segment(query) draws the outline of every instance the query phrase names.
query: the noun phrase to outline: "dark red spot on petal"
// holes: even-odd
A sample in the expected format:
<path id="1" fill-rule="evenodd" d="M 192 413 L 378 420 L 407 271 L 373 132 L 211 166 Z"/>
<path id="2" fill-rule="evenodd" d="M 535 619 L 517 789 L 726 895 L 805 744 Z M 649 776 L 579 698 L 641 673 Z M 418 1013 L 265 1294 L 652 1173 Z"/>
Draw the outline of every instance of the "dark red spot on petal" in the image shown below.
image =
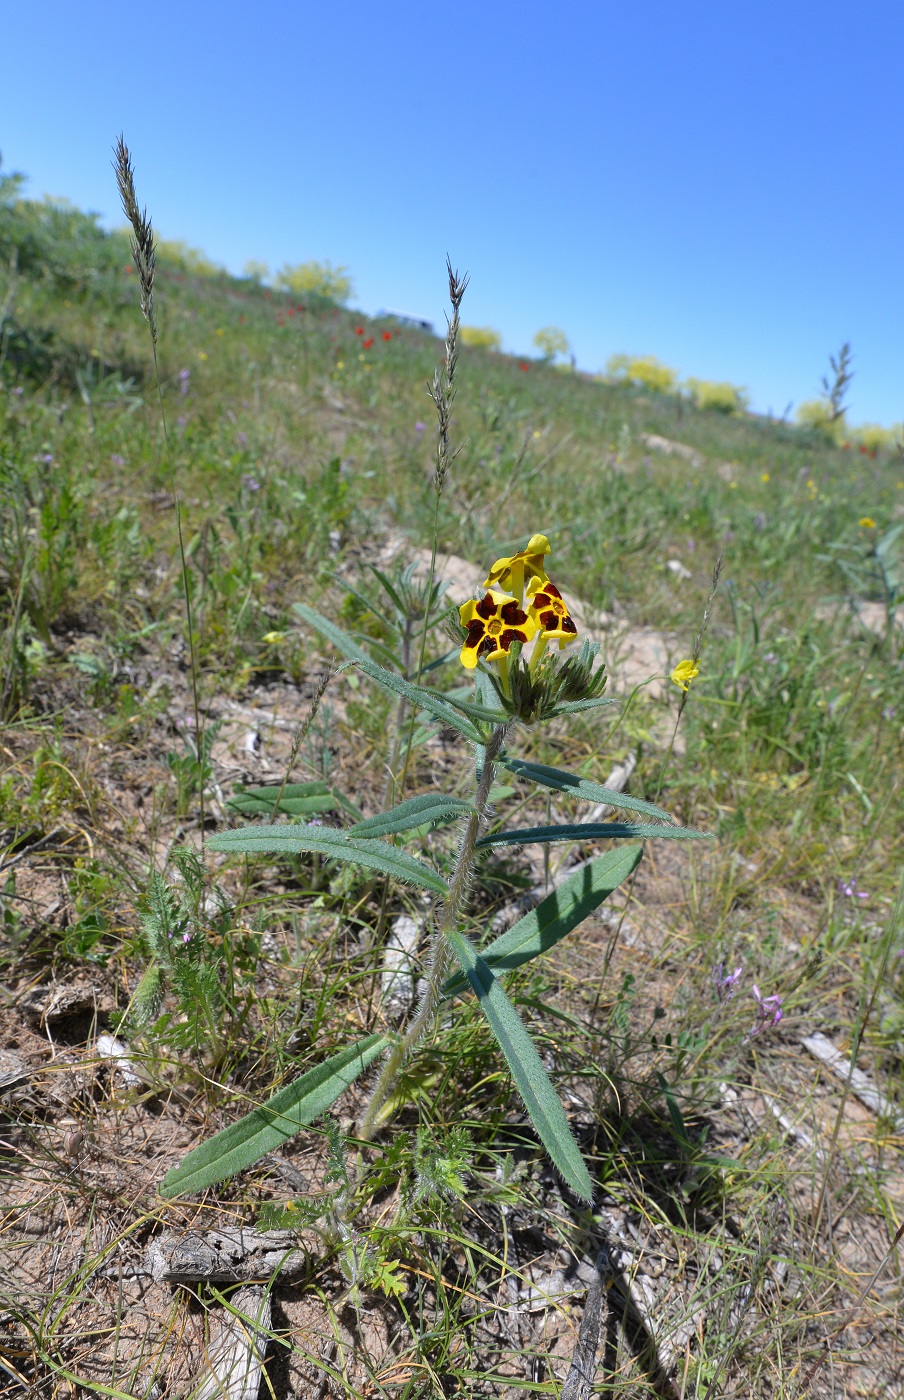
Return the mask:
<path id="1" fill-rule="evenodd" d="M 557 588 L 551 582 L 547 582 L 544 586 L 545 592 L 560 600 L 561 598 L 561 594 Z"/>
<path id="2" fill-rule="evenodd" d="M 482 656 L 497 649 L 497 639 L 490 637 L 485 637 L 477 649 L 477 653 L 478 657 Z"/>
<path id="3" fill-rule="evenodd" d="M 577 635 L 577 629 L 575 624 L 569 616 L 565 616 L 560 622 L 561 630 L 567 633 Z"/>
<path id="4" fill-rule="evenodd" d="M 535 608 L 548 608 L 552 601 L 547 592 L 539 592 L 533 595 L 532 603 Z"/>
<path id="5" fill-rule="evenodd" d="M 549 610 L 540 615 L 540 623 L 544 630 L 555 630 L 558 624 L 558 619 L 554 611 Z"/>
<path id="6" fill-rule="evenodd" d="M 484 623 L 478 619 L 472 619 L 468 626 L 468 634 L 465 646 L 470 649 L 477 646 L 480 640 L 484 636 L 485 630 Z"/>
<path id="7" fill-rule="evenodd" d="M 514 642 L 519 641 L 523 643 L 527 641 L 527 634 L 518 628 L 508 628 L 499 639 L 499 643 L 505 651 L 508 651 Z"/>
<path id="8" fill-rule="evenodd" d="M 527 615 L 520 607 L 517 602 L 513 600 L 502 607 L 500 615 L 505 623 L 509 626 L 522 626 L 527 620 Z"/>
<path id="9" fill-rule="evenodd" d="M 488 619 L 494 616 L 496 612 L 496 608 L 491 595 L 487 592 L 476 606 L 476 611 L 481 618 Z"/>

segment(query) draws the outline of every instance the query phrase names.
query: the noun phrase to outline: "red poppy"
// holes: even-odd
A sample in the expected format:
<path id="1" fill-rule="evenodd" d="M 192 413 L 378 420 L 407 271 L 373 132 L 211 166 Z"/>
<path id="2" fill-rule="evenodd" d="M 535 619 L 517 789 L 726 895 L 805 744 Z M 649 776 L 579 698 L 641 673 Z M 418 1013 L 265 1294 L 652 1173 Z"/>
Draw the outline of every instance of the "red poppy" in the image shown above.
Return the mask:
<path id="1" fill-rule="evenodd" d="M 134 274 L 134 268 L 130 263 L 124 266 L 124 271 L 128 274 Z"/>
<path id="2" fill-rule="evenodd" d="M 361 337 L 364 333 L 364 328 L 360 326 L 355 328 L 355 334 Z"/>
<path id="3" fill-rule="evenodd" d="M 859 449 L 860 453 L 865 455 L 868 450 L 864 444 L 860 444 Z"/>
<path id="4" fill-rule="evenodd" d="M 528 371 L 529 367 L 527 363 L 522 361 L 523 362 L 519 362 L 519 369 L 524 372 Z"/>
<path id="5" fill-rule="evenodd" d="M 287 310 L 288 316 L 294 316 L 295 312 L 295 308 L 290 306 Z"/>
<path id="6" fill-rule="evenodd" d="M 389 341 L 391 338 L 391 333 L 388 331 L 384 331 L 381 338 L 385 341 Z"/>
<path id="7" fill-rule="evenodd" d="M 299 313 L 303 313 L 306 309 L 303 304 L 298 304 L 295 310 Z"/>
<path id="8" fill-rule="evenodd" d="M 364 341 L 363 346 L 364 349 L 367 350 L 372 347 L 373 343 L 373 338 L 369 338 Z"/>

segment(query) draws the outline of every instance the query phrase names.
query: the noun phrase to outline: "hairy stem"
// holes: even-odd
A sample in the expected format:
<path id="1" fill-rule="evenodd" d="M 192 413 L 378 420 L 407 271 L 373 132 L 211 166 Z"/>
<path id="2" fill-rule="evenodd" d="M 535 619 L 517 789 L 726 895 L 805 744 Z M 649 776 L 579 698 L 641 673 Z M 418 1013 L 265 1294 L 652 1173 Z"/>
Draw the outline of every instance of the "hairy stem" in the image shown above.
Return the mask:
<path id="1" fill-rule="evenodd" d="M 495 770 L 495 761 L 504 745 L 509 726 L 498 726 L 487 744 L 475 796 L 474 809 L 467 818 L 454 871 L 433 940 L 427 978 L 427 985 L 416 1014 L 405 1035 L 391 1051 L 384 1065 L 358 1129 L 358 1136 L 366 1141 L 373 1137 L 379 1112 L 392 1090 L 404 1062 L 412 1049 L 434 1022 L 451 957 L 448 934 L 457 927 L 471 882 L 478 835 L 484 821 Z"/>

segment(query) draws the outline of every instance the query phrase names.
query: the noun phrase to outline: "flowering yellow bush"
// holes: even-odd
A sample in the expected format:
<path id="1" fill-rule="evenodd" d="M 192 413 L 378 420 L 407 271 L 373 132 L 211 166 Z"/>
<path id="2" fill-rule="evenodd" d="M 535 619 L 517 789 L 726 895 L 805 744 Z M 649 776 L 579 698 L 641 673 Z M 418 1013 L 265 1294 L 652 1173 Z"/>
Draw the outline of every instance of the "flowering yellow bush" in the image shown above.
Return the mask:
<path id="1" fill-rule="evenodd" d="M 685 385 L 697 407 L 728 414 L 741 412 L 748 406 L 749 396 L 746 390 L 725 381 L 708 381 L 695 378 L 687 378 Z"/>
<path id="2" fill-rule="evenodd" d="M 466 345 L 477 348 L 483 348 L 497 351 L 501 349 L 502 341 L 501 333 L 490 327 L 478 327 L 461 325 L 459 333 L 462 342 Z"/>
<path id="3" fill-rule="evenodd" d="M 626 382 L 637 384 L 654 392 L 665 394 L 674 392 L 678 382 L 678 373 L 652 355 L 640 356 L 631 356 L 623 354 L 610 356 L 606 366 L 607 373 L 610 377 Z"/>
<path id="4" fill-rule="evenodd" d="M 570 345 L 566 333 L 557 327 L 549 326 L 536 331 L 532 339 L 533 345 L 538 349 L 545 360 L 551 362 L 559 355 L 567 356 L 570 351 Z"/>
<path id="5" fill-rule="evenodd" d="M 174 264 L 184 271 L 201 276 L 216 276 L 225 270 L 212 262 L 201 250 L 193 248 L 181 240 L 156 239 L 156 252 L 159 260 Z"/>
<path id="6" fill-rule="evenodd" d="M 843 416 L 833 419 L 831 405 L 824 399 L 806 401 L 800 404 L 796 413 L 797 422 L 802 427 L 816 431 L 833 440 L 840 441 L 846 430 Z"/>
<path id="7" fill-rule="evenodd" d="M 277 274 L 276 281 L 278 287 L 295 295 L 310 293 L 322 296 L 338 303 L 345 303 L 353 293 L 353 283 L 345 266 L 334 267 L 328 262 L 310 260 L 300 264 L 283 266 Z"/>
<path id="8" fill-rule="evenodd" d="M 852 441 L 868 453 L 875 455 L 882 451 L 893 447 L 898 438 L 898 433 L 895 427 L 887 428 L 874 424 L 864 424 L 853 430 L 850 436 Z"/>

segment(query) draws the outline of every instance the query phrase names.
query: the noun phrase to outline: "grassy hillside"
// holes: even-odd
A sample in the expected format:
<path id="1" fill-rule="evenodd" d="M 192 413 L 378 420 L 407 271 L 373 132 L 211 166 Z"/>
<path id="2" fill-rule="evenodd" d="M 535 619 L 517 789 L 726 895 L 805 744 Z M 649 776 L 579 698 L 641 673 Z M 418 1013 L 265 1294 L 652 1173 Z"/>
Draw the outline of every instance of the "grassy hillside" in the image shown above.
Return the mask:
<path id="1" fill-rule="evenodd" d="M 130 1259 L 160 1229 L 312 1220 L 307 1196 L 352 1173 L 330 1210 L 354 1226 L 314 1240 L 303 1289 L 277 1285 L 270 1367 L 277 1395 L 310 1383 L 333 1395 L 561 1393 L 586 1278 L 566 1307 L 549 1280 L 607 1242 L 617 1295 L 637 1311 L 637 1277 L 665 1277 L 651 1316 L 609 1340 L 599 1393 L 641 1395 L 675 1382 L 684 1394 L 792 1395 L 830 1341 L 838 1370 L 818 1372 L 812 1394 L 885 1394 L 900 1326 L 880 1284 L 843 1334 L 848 1307 L 883 1259 L 904 1207 L 898 1160 L 904 1027 L 904 931 L 893 909 L 901 863 L 902 635 L 892 618 L 904 580 L 904 463 L 892 453 L 871 457 L 785 423 L 719 412 L 480 348 L 462 348 L 452 426 L 456 456 L 437 506 L 434 410 L 427 391 L 444 342 L 411 328 L 203 270 L 179 252 L 158 262 L 159 394 L 128 241 L 75 210 L 24 202 L 9 179 L 0 190 L 0 827 L 2 1052 L 23 1064 L 1 1106 L 10 1134 L 10 1229 L 29 1241 L 0 1273 L 0 1313 L 22 1385 L 66 1378 L 112 1396 L 155 1374 L 176 1393 L 187 1357 L 123 1293 L 90 1278 L 118 1240 Z M 159 1201 L 159 1181 L 187 1150 L 360 1033 L 393 1028 L 385 992 L 385 935 L 398 916 L 425 917 L 413 890 L 314 856 L 221 862 L 201 840 L 243 822 L 231 797 L 241 785 L 321 782 L 326 828 L 444 782 L 466 796 L 472 752 L 450 729 L 424 737 L 401 771 L 390 698 L 351 671 L 333 678 L 313 721 L 309 709 L 331 647 L 292 605 L 312 607 L 374 649 L 394 647 L 393 605 L 368 566 L 401 569 L 434 542 L 441 553 L 465 557 L 480 575 L 539 531 L 552 540 L 556 584 L 597 623 L 614 676 L 631 675 L 630 650 L 652 637 L 672 664 L 692 654 L 720 553 L 725 562 L 674 744 L 680 690 L 651 672 L 619 694 L 620 706 L 524 732 L 521 753 L 601 782 L 616 764 L 636 759 L 628 790 L 718 838 L 701 850 L 654 842 L 613 914 L 507 983 L 565 1097 L 598 1191 L 587 1213 L 546 1166 L 478 1011 L 466 1002 L 409 1065 L 394 1105 L 399 1126 L 354 1195 L 354 1107 L 335 1111 L 341 1137 L 309 1131 L 284 1151 L 190 1204 Z M 478 943 L 500 910 L 550 869 L 505 847 L 482 864 L 467 918 Z M 877 1113 L 861 1106 L 800 1042 L 819 1030 L 886 1095 Z M 511 782 L 496 793 L 496 812 L 523 826 L 578 813 L 571 798 L 532 799 Z M 83 1244 L 46 1284 L 46 1239 L 24 1224 L 37 1199 L 49 1224 L 77 1220 Z M 141 977 L 166 963 L 151 925 L 166 906 L 187 948 L 136 1016 Z M 455 829 L 417 835 L 421 854 L 450 869 Z M 138 1059 L 138 1077 L 124 1078 L 97 1038 L 114 1032 Z M 172 483 L 176 483 L 194 633 L 189 639 Z M 91 1325 L 119 1339 L 120 1360 L 83 1342 Z M 446 692 L 466 679 L 454 657 L 429 675 Z M 170 1303 L 181 1336 L 197 1305 L 177 1290 Z M 515 1307 L 529 1287 L 547 1289 L 546 1309 Z M 436 627 L 430 656 L 453 646 Z"/>

